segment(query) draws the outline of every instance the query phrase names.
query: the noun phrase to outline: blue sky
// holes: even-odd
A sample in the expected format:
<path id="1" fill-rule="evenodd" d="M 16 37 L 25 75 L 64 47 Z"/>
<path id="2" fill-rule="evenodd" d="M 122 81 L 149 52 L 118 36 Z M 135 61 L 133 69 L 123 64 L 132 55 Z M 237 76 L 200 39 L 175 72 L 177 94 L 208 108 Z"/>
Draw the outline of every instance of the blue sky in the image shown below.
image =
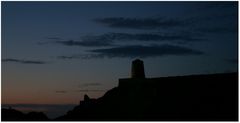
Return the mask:
<path id="1" fill-rule="evenodd" d="M 237 71 L 238 55 L 238 6 L 237 2 L 2 2 L 2 103 L 8 104 L 78 104 L 86 92 L 91 97 L 96 98 L 103 95 L 107 90 L 118 85 L 118 78 L 130 78 L 131 61 L 137 58 L 144 60 L 146 76 L 151 77 L 176 76 L 196 74 L 224 73 Z"/>

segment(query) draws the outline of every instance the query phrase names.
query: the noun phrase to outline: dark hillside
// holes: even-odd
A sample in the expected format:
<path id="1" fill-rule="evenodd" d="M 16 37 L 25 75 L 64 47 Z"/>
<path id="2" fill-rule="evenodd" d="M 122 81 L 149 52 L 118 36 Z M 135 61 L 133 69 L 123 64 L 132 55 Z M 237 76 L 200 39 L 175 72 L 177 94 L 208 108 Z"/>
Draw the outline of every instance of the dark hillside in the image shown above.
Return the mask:
<path id="1" fill-rule="evenodd" d="M 153 78 L 139 78 L 119 79 L 119 86 L 108 91 L 103 97 L 96 99 L 91 99 L 86 95 L 84 101 L 81 101 L 80 105 L 76 107 L 65 115 L 58 118 L 55 120 L 88 120 L 93 121 L 98 120 L 109 121 L 113 120 L 130 121 L 146 120 L 151 121 L 155 120 L 164 121 L 234 121 L 238 120 L 238 73 L 228 73 L 224 74 L 198 75 L 173 77 Z"/>

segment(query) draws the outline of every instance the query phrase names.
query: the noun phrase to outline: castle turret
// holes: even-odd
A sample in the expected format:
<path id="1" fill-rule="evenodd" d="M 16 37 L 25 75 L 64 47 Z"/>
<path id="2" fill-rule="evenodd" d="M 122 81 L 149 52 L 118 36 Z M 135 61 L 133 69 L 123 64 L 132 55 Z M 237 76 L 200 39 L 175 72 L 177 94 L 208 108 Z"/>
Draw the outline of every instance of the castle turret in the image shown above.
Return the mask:
<path id="1" fill-rule="evenodd" d="M 142 61 L 138 59 L 137 59 L 133 61 L 132 64 L 132 69 L 131 78 L 145 78 L 144 65 L 143 61 Z"/>
<path id="2" fill-rule="evenodd" d="M 84 101 L 89 101 L 90 99 L 86 93 L 84 96 Z"/>

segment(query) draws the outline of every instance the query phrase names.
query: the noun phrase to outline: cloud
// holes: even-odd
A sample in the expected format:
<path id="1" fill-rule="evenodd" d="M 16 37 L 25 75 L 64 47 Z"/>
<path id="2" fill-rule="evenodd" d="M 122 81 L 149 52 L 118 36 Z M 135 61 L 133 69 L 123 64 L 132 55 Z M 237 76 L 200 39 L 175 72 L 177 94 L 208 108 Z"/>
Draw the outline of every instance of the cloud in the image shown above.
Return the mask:
<path id="1" fill-rule="evenodd" d="M 120 42 L 124 41 L 126 43 L 131 41 L 146 42 L 152 41 L 156 42 L 160 41 L 163 42 L 171 42 L 180 43 L 178 42 L 184 43 L 188 42 L 201 41 L 205 39 L 201 38 L 195 37 L 189 34 L 166 34 L 148 33 L 106 33 L 105 34 L 99 35 L 93 35 L 83 36 L 81 39 L 81 41 L 69 40 L 62 41 L 46 42 L 42 42 L 38 44 L 55 43 L 60 44 L 68 46 L 74 46 L 93 47 L 114 46 L 116 46 L 116 43 L 122 41 Z M 68 59 L 71 59 L 71 57 L 68 57 Z"/>
<path id="2" fill-rule="evenodd" d="M 80 41 L 69 40 L 67 41 L 56 41 L 56 43 L 62 44 L 68 46 L 79 46 L 92 47 L 99 46 L 97 47 L 102 46 L 110 46 L 112 45 L 111 41 L 104 40 L 94 39 L 96 40 L 92 40 L 88 41 L 90 40 Z"/>
<path id="3" fill-rule="evenodd" d="M 167 28 L 172 27 L 181 26 L 185 25 L 185 21 L 183 21 L 176 19 L 172 19 L 154 18 L 133 18 L 115 17 L 110 17 L 108 18 L 101 18 L 95 19 L 95 22 L 103 24 L 110 27 L 117 28 L 122 28 L 139 29 L 150 29 Z"/>
<path id="4" fill-rule="evenodd" d="M 191 55 L 200 55 L 204 54 L 203 52 L 185 47 L 174 45 L 165 44 L 161 45 L 150 45 L 152 46 L 135 45 L 121 46 L 110 48 L 100 49 L 88 50 L 88 53 L 90 54 L 81 54 L 69 56 L 59 56 L 56 58 L 68 60 L 69 59 L 84 59 L 103 58 L 118 58 L 116 57 L 123 58 L 134 58 L 138 57 L 143 58 L 152 57 L 163 56 L 176 55 L 180 56 Z"/>
<path id="5" fill-rule="evenodd" d="M 100 49 L 90 50 L 90 52 L 95 53 L 104 57 L 112 58 L 117 57 L 129 57 L 133 58 L 134 57 L 139 57 L 143 58 L 148 57 L 165 56 L 170 55 L 199 55 L 203 54 L 203 52 L 195 50 L 185 47 L 173 45 L 164 44 L 162 45 L 155 45 L 147 46 L 137 45 L 125 46 L 113 47 L 115 48 Z"/>
<path id="6" fill-rule="evenodd" d="M 2 59 L 2 62 L 14 62 L 24 64 L 46 64 L 47 62 L 42 61 L 38 61 L 26 60 L 22 60 L 16 59 L 9 58 L 5 59 Z"/>
<path id="7" fill-rule="evenodd" d="M 55 44 L 59 44 L 67 46 L 77 46 L 92 47 L 98 47 L 107 46 L 111 46 L 113 45 L 111 41 L 106 40 L 94 39 L 90 39 L 84 38 L 86 39 L 81 41 L 71 40 L 66 40 L 60 41 L 60 40 L 48 42 L 38 42 L 39 45 L 52 43 Z M 93 36 L 92 38 L 94 38 Z"/>
<path id="8" fill-rule="evenodd" d="M 78 55 L 64 56 L 65 55 L 61 56 L 57 56 L 57 59 L 69 60 L 74 59 L 86 59 L 99 58 L 103 58 L 104 56 L 105 55 L 97 54 L 76 54 Z"/>
<path id="9" fill-rule="evenodd" d="M 63 91 L 62 90 L 58 91 L 54 91 L 57 93 L 67 93 L 67 91 Z"/>
<path id="10" fill-rule="evenodd" d="M 125 41 L 129 41 L 133 40 L 138 41 L 199 41 L 204 39 L 194 37 L 190 35 L 182 34 L 177 34 L 179 35 L 173 34 L 162 34 L 146 33 L 137 33 L 133 34 L 129 33 L 106 33 L 106 34 L 95 36 L 92 37 L 98 37 L 100 39 L 110 41 L 118 40 Z M 91 38 L 90 35 L 89 37 Z"/>
<path id="11" fill-rule="evenodd" d="M 58 59 L 75 59 L 79 57 L 75 55 L 74 55 L 70 56 L 57 56 Z"/>
<path id="12" fill-rule="evenodd" d="M 94 89 L 84 89 L 80 90 L 76 90 L 76 92 L 104 92 L 108 90 L 104 90 Z"/>
<path id="13" fill-rule="evenodd" d="M 78 86 L 80 87 L 84 87 L 97 86 L 101 86 L 103 84 L 99 83 L 85 83 Z"/>

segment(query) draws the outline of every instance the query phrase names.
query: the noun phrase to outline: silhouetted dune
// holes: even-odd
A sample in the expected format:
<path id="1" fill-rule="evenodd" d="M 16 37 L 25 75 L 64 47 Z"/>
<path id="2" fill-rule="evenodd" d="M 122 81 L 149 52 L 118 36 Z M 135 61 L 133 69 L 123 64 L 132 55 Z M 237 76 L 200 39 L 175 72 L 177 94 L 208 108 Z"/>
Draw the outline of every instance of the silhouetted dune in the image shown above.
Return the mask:
<path id="1" fill-rule="evenodd" d="M 105 93 L 105 95 L 97 99 L 90 99 L 87 95 L 85 98 L 80 104 L 66 114 L 54 120 L 62 120 L 99 121 L 152 121 L 156 120 L 161 121 L 238 121 L 238 73 L 227 73 L 225 74 L 199 75 L 172 77 L 152 78 L 139 78 L 119 79 L 119 86 L 112 89 Z"/>
<path id="2" fill-rule="evenodd" d="M 2 111 L 2 121 L 48 121 L 49 119 L 44 113 L 40 112 L 30 112 L 26 114 L 21 112 L 14 109 L 8 108 L 10 109 L 3 108 Z"/>

